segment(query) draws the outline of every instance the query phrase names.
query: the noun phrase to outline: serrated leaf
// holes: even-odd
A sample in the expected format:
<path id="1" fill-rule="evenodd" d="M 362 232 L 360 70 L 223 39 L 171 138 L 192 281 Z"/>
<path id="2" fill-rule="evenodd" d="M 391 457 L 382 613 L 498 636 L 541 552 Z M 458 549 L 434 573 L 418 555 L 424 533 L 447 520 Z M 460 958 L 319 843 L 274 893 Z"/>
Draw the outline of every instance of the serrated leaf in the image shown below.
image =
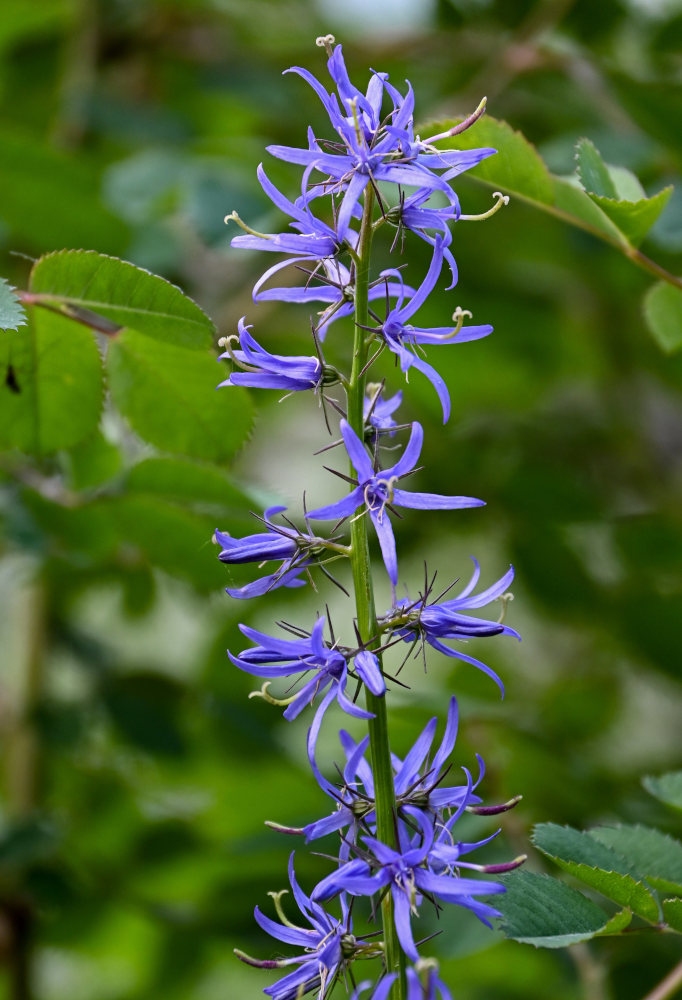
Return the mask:
<path id="1" fill-rule="evenodd" d="M 639 180 L 634 173 L 625 167 L 611 164 L 607 164 L 607 169 L 616 191 L 616 197 L 620 200 L 635 202 L 647 197 L 646 193 Z"/>
<path id="2" fill-rule="evenodd" d="M 676 931 L 682 933 L 682 899 L 677 898 L 663 900 L 662 905 L 664 922 L 671 928 Z"/>
<path id="3" fill-rule="evenodd" d="M 484 146 L 493 146 L 499 153 L 486 159 L 467 173 L 468 177 L 521 199 L 565 221 L 606 239 L 613 245 L 623 247 L 628 242 L 610 219 L 580 186 L 577 180 L 569 181 L 551 174 L 535 148 L 521 133 L 515 131 L 505 122 L 486 116 L 460 135 L 439 142 L 438 147 L 468 149 Z M 450 120 L 424 126 L 421 130 L 422 135 L 445 131 L 457 122 Z"/>
<path id="4" fill-rule="evenodd" d="M 154 340 L 134 330 L 126 329 L 112 339 L 109 346 L 108 363 L 109 381 L 112 398 L 139 436 L 164 451 L 217 462 L 229 460 L 245 441 L 253 422 L 253 407 L 246 390 L 235 388 L 216 392 L 215 387 L 221 376 L 212 353 L 187 350 Z"/>
<path id="5" fill-rule="evenodd" d="M 8 331 L 15 330 L 27 324 L 27 319 L 26 314 L 14 290 L 4 278 L 0 278 L 0 331 Z"/>
<path id="6" fill-rule="evenodd" d="M 532 839 L 540 851 L 549 857 L 562 869 L 620 905 L 628 908 L 641 917 L 653 923 L 658 922 L 660 915 L 657 901 L 649 888 L 645 885 L 625 859 L 609 847 L 592 837 L 590 833 L 548 823 L 535 826 Z"/>
<path id="7" fill-rule="evenodd" d="M 644 313 L 649 328 L 660 347 L 667 352 L 672 352 L 678 349 L 682 344 L 682 289 L 677 288 L 665 282 L 659 282 L 651 287 L 646 294 L 644 300 Z"/>
<path id="8" fill-rule="evenodd" d="M 129 327 L 148 336 L 179 347 L 203 350 L 211 346 L 215 329 L 212 322 L 195 302 L 174 285 L 162 278 L 123 260 L 90 251 L 66 250 L 42 256 L 31 270 L 30 291 L 55 304 L 78 308 L 103 317 L 120 327 Z"/>
<path id="9" fill-rule="evenodd" d="M 631 864 L 636 867 L 641 874 L 652 886 L 667 892 L 682 893 L 682 843 L 656 829 L 638 825 L 623 825 L 613 826 L 600 826 L 591 831 L 591 835 L 620 854 Z"/>
<path id="10" fill-rule="evenodd" d="M 678 809 L 682 809 L 682 771 L 669 772 L 659 776 L 647 776 L 642 779 L 642 783 L 646 790 L 651 794 L 666 804 Z"/>
<path id="11" fill-rule="evenodd" d="M 495 907 L 502 915 L 501 929 L 507 937 L 539 947 L 559 948 L 590 939 L 601 932 L 605 932 L 611 922 L 603 910 L 576 890 L 548 875 L 525 872 L 518 872 L 498 879 L 506 886 L 506 893 L 495 898 Z"/>
<path id="12" fill-rule="evenodd" d="M 577 175 L 585 191 L 591 194 L 614 199 L 618 197 L 616 187 L 600 154 L 590 139 L 582 138 L 577 143 L 575 156 L 577 167 Z"/>
<path id="13" fill-rule="evenodd" d="M 0 337 L 0 448 L 16 448 L 38 456 L 74 446 L 94 432 L 98 424 L 102 401 L 102 367 L 97 345 L 90 331 L 68 319 L 47 310 L 34 308 L 30 310 L 28 328 L 11 332 Z"/>
<path id="14" fill-rule="evenodd" d="M 645 197 L 637 201 L 617 200 L 589 195 L 592 199 L 618 228 L 633 246 L 638 246 L 655 223 L 668 202 L 674 188 L 670 185 L 660 191 L 655 195 L 649 198 Z"/>

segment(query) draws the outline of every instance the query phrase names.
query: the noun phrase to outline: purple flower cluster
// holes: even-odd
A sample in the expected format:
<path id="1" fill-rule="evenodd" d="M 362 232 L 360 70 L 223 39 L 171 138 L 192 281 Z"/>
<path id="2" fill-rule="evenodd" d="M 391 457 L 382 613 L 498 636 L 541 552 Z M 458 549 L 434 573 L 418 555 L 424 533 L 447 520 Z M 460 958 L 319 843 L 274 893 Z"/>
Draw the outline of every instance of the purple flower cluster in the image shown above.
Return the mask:
<path id="1" fill-rule="evenodd" d="M 402 390 L 385 396 L 383 382 L 366 383 L 366 373 L 387 349 L 406 378 L 413 368 L 425 375 L 437 392 L 445 422 L 450 417 L 450 397 L 443 377 L 424 357 L 428 348 L 477 340 L 491 333 L 490 325 L 464 326 L 465 313 L 458 307 L 449 326 L 414 326 L 413 320 L 447 270 L 451 289 L 458 280 L 450 227 L 463 217 L 452 180 L 496 151 L 487 147 L 465 151 L 439 148 L 434 143 L 455 135 L 478 119 L 484 106 L 452 130 L 423 140 L 414 134 L 414 95 L 408 83 L 404 94 L 382 73 L 374 72 L 364 93 L 350 81 L 341 50 L 330 37 L 320 40 L 327 48 L 332 91 L 301 67 L 291 69 L 314 89 L 326 112 L 335 137 L 322 139 L 309 128 L 307 147 L 269 146 L 272 156 L 303 167 L 300 193 L 293 202 L 276 188 L 261 165 L 257 174 L 264 193 L 289 219 L 289 231 L 278 234 L 257 233 L 231 213 L 246 233 L 231 240 L 234 247 L 278 253 L 284 257 L 264 272 L 253 289 L 253 300 L 323 304 L 313 325 L 313 352 L 304 356 L 271 353 L 256 340 L 242 317 L 236 337 L 226 337 L 221 358 L 235 368 L 219 385 L 294 392 L 312 391 L 341 415 L 338 429 L 352 473 L 335 472 L 350 488 L 340 500 L 304 512 L 304 528 L 288 518 L 282 505 L 265 510 L 261 531 L 241 538 L 216 530 L 220 561 L 229 565 L 274 563 L 275 568 L 245 585 L 226 588 L 232 598 L 256 597 L 280 587 L 300 587 L 320 572 L 345 590 L 327 567 L 338 559 L 351 562 L 358 611 L 352 643 L 337 641 L 328 615 L 319 614 L 309 630 L 282 621 L 283 635 L 274 636 L 241 624 L 240 631 L 252 646 L 229 657 L 236 668 L 262 680 L 261 697 L 284 708 L 284 719 L 293 720 L 314 705 L 307 738 L 308 761 L 320 788 L 333 804 L 331 812 L 299 829 L 278 827 L 309 842 L 331 836 L 339 838 L 333 868 L 306 896 L 296 880 L 292 854 L 288 876 L 301 921 L 294 922 L 284 914 L 279 893 L 273 894 L 279 923 L 256 908 L 256 921 L 270 936 L 296 950 L 291 957 L 260 960 L 238 953 L 245 962 L 266 968 L 293 968 L 264 992 L 275 1000 L 297 1000 L 310 994 L 326 998 L 340 978 L 351 984 L 353 1000 L 373 1000 L 452 1000 L 433 960 L 421 957 L 418 921 L 423 904 L 453 903 L 466 908 L 487 924 L 500 913 L 482 898 L 504 893 L 502 883 L 461 872 L 489 875 L 513 869 L 522 859 L 494 865 L 472 862 L 468 856 L 498 835 L 466 841 L 460 820 L 468 813 L 494 814 L 515 805 L 483 806 L 477 790 L 485 772 L 480 757 L 476 779 L 465 766 L 458 784 L 450 774 L 458 724 L 457 700 L 451 697 L 442 741 L 432 754 L 438 719 L 432 717 L 406 755 L 376 754 L 377 728 L 391 685 L 402 683 L 382 665 L 390 647 L 426 647 L 479 668 L 504 690 L 497 672 L 458 647 L 462 642 L 518 633 L 501 622 L 514 569 L 477 594 L 479 566 L 458 596 L 433 595 L 435 576 L 416 600 L 397 597 L 399 568 L 392 520 L 401 510 L 442 511 L 482 506 L 484 501 L 466 496 L 447 496 L 406 488 L 405 480 L 416 472 L 424 437 L 420 422 L 398 423 L 393 417 L 403 401 Z M 432 248 L 431 262 L 421 284 L 412 288 L 395 267 L 359 277 L 369 229 L 397 228 L 399 237 L 412 232 Z M 348 716 L 369 722 L 369 735 L 359 740 L 340 730 L 344 761 L 334 782 L 326 777 L 317 760 L 318 735 L 333 702 Z M 371 583 L 366 534 L 360 550 L 356 521 L 373 526 L 392 591 L 392 606 L 380 617 L 359 612 Z M 326 362 L 320 348 L 334 323 L 355 313 L 353 373 Z M 393 926 L 356 936 L 351 916 L 355 896 L 391 902 Z M 356 960 L 379 957 L 385 961 L 378 982 L 356 981 L 352 966 Z M 388 440 L 407 428 L 410 436 L 397 460 L 385 462 L 382 455 Z M 293 265 L 306 278 L 302 285 L 277 287 L 271 280 Z M 491 621 L 467 613 L 500 602 L 503 613 Z M 331 533 L 314 534 L 310 522 L 332 522 Z M 352 355 L 339 336 L 334 358 Z M 343 388 L 345 403 L 326 394 L 333 386 Z M 404 955 L 396 965 L 387 936 Z M 269 690 L 273 683 L 284 686 L 275 697 Z M 380 209 L 376 220 L 368 214 L 374 204 Z"/>

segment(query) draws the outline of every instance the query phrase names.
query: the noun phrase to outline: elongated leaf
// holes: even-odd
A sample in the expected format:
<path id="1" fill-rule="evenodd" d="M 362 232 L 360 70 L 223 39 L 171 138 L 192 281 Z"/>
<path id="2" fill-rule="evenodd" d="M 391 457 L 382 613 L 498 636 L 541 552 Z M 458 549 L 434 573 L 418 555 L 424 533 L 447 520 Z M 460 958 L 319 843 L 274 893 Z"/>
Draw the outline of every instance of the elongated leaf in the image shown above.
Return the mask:
<path id="1" fill-rule="evenodd" d="M 519 872 L 500 878 L 506 887 L 506 893 L 495 898 L 495 906 L 502 914 L 501 928 L 507 937 L 539 947 L 557 948 L 587 940 L 599 934 L 620 932 L 630 922 L 631 914 L 626 910 L 610 921 L 606 913 L 580 893 L 562 882 L 548 875 L 525 872 Z"/>
<path id="2" fill-rule="evenodd" d="M 16 294 L 9 284 L 4 278 L 0 278 L 0 331 L 5 331 L 16 330 L 20 327 L 25 325 L 27 321 L 25 312 Z"/>
<path id="3" fill-rule="evenodd" d="M 665 923 L 670 927 L 680 933 L 682 933 L 682 899 L 678 898 L 664 899 L 662 905 L 664 919 Z"/>
<path id="4" fill-rule="evenodd" d="M 651 885 L 664 891 L 682 894 L 682 843 L 658 830 L 640 825 L 623 825 L 613 826 L 600 826 L 591 831 L 593 836 L 620 854 L 636 867 Z"/>
<path id="5" fill-rule="evenodd" d="M 644 310 L 647 323 L 659 346 L 668 352 L 676 351 L 682 344 L 682 290 L 663 282 L 659 282 L 651 287 L 644 298 Z"/>
<path id="6" fill-rule="evenodd" d="M 613 199 L 617 199 L 617 192 L 616 187 L 609 173 L 608 169 L 595 145 L 589 139 L 583 138 L 577 142 L 575 155 L 577 166 L 577 173 L 582 186 L 588 193 Z"/>
<path id="7" fill-rule="evenodd" d="M 165 451 L 218 462 L 230 459 L 244 442 L 250 430 L 253 418 L 253 408 L 246 391 L 236 388 L 214 391 L 221 374 L 212 353 L 187 350 L 159 342 L 133 330 L 122 330 L 110 343 L 108 361 L 109 381 L 112 397 L 139 436 Z"/>
<path id="8" fill-rule="evenodd" d="M 682 809 L 682 771 L 677 771 L 668 773 L 658 776 L 646 776 L 642 782 L 647 791 L 666 804 L 678 809 Z"/>
<path id="9" fill-rule="evenodd" d="M 12 331 L 0 336 L 0 448 L 16 448 L 39 456 L 70 447 L 89 436 L 97 428 L 102 402 L 102 371 L 98 348 L 90 331 L 57 314 L 32 308 L 27 330 Z"/>
<path id="10" fill-rule="evenodd" d="M 148 336 L 179 347 L 205 349 L 211 345 L 215 329 L 212 322 L 196 303 L 175 286 L 162 278 L 127 262 L 92 251 L 67 250 L 45 255 L 33 267 L 30 280 L 30 290 L 56 304 L 64 304 L 102 316 L 121 327 L 130 327 Z"/>
<path id="11" fill-rule="evenodd" d="M 625 859 L 609 847 L 594 838 L 588 833 L 552 824 L 541 824 L 535 827 L 532 838 L 535 845 L 561 868 L 622 906 L 626 907 L 650 922 L 657 923 L 660 917 L 658 904 L 652 892 L 635 873 Z"/>

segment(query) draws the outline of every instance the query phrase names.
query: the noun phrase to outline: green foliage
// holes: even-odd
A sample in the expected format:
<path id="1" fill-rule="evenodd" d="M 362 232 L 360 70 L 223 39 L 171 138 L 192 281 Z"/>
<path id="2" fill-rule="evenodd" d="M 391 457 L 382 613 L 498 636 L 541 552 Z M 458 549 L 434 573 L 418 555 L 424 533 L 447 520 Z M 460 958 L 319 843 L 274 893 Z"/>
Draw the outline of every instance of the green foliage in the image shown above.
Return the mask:
<path id="1" fill-rule="evenodd" d="M 533 831 L 533 842 L 544 854 L 552 859 L 560 868 L 610 899 L 648 921 L 656 923 L 659 918 L 659 908 L 655 896 L 638 875 L 632 869 L 624 857 L 600 843 L 598 831 L 582 832 L 553 824 L 540 824 Z"/>
<path id="2" fill-rule="evenodd" d="M 630 863 L 636 866 L 649 883 L 662 891 L 682 894 L 682 843 L 659 830 L 647 827 L 640 824 L 633 825 L 620 824 L 616 826 L 606 826 L 598 827 L 592 832 L 593 836 L 620 854 Z"/>
<path id="3" fill-rule="evenodd" d="M 678 809 L 682 809 L 682 771 L 671 772 L 658 776 L 646 776 L 643 780 L 643 784 L 648 792 L 666 804 Z"/>
<path id="4" fill-rule="evenodd" d="M 302 483 L 289 441 L 312 451 L 328 442 L 313 401 L 258 394 L 255 470 L 236 454 L 252 418 L 252 402 L 236 389 L 213 390 L 224 375 L 211 352 L 211 314 L 228 333 L 251 308 L 250 288 L 271 257 L 232 251 L 222 219 L 233 207 L 258 230 L 277 232 L 283 218 L 267 206 L 252 171 L 266 143 L 306 144 L 305 124 L 330 139 L 317 99 L 304 82 L 280 72 L 293 63 L 325 73 L 313 36 L 333 30 L 360 86 L 379 59 L 366 24 L 355 42 L 339 8 L 324 21 L 309 0 L 216 3 L 179 0 L 97 3 L 62 0 L 6 0 L 0 7 L 0 249 L 10 286 L 30 291 L 26 258 L 57 250 L 35 266 L 57 295 L 60 314 L 29 305 L 29 326 L 1 336 L 0 398 L 0 629 L 3 650 L 2 905 L 29 904 L 38 995 L 46 1000 L 255 997 L 274 977 L 234 961 L 233 945 L 267 958 L 252 909 L 285 883 L 281 836 L 254 828 L 254 815 L 298 824 L 316 818 L 325 804 L 299 757 L 307 719 L 294 732 L 269 705 L 246 698 L 253 684 L 229 666 L 225 651 L 238 649 L 237 619 L 261 628 L 270 614 L 307 623 L 322 609 L 323 595 L 281 591 L 246 607 L 221 593 L 231 579 L 210 542 L 214 528 L 247 533 L 262 502 L 249 479 L 299 513 Z M 425 558 L 466 578 L 470 552 L 481 552 L 482 574 L 491 582 L 513 561 L 517 575 L 507 617 L 525 641 L 502 643 L 495 666 L 511 679 L 503 705 L 464 667 L 455 674 L 462 716 L 454 770 L 481 751 L 490 767 L 480 790 L 488 802 L 524 794 L 513 821 L 501 820 L 518 853 L 534 821 L 585 829 L 563 869 L 551 877 L 516 872 L 501 906 L 517 904 L 520 937 L 559 943 L 566 936 L 595 937 L 573 962 L 554 948 L 528 948 L 489 933 L 466 913 L 430 943 L 458 1000 L 575 1000 L 596 987 L 621 1000 L 642 1000 L 678 961 L 679 941 L 566 869 L 568 864 L 637 899 L 659 898 L 666 926 L 682 931 L 681 898 L 648 882 L 647 873 L 677 885 L 671 870 L 616 864 L 613 876 L 577 847 L 625 854 L 591 835 L 604 817 L 675 830 L 676 814 L 641 791 L 639 776 L 679 767 L 679 604 L 682 597 L 679 434 L 682 311 L 673 277 L 682 274 L 679 100 L 679 20 L 669 8 L 580 1 L 574 5 L 445 3 L 408 43 L 381 35 L 381 64 L 397 87 L 410 78 L 422 118 L 471 110 L 487 92 L 490 114 L 451 145 L 493 145 L 500 152 L 457 181 L 464 215 L 487 211 L 497 188 L 513 195 L 510 206 L 485 224 L 461 222 L 454 232 L 460 284 L 425 307 L 414 322 L 440 325 L 458 302 L 496 330 L 474 350 L 453 346 L 433 357 L 450 388 L 454 416 L 444 431 L 431 387 L 414 373 L 401 415 L 425 425 L 423 488 L 484 497 L 485 510 L 395 523 L 401 553 L 417 576 Z M 411 740 L 415 721 L 441 710 L 453 688 L 451 665 L 433 656 L 426 686 L 420 668 L 395 730 L 398 754 Z M 283 353 L 309 353 L 309 308 L 281 313 L 265 304 L 253 315 L 264 344 Z M 112 350 L 126 381 L 133 356 L 115 348 L 144 342 L 143 402 L 136 405 L 131 381 L 118 400 L 101 381 L 99 356 Z M 17 816 L 15 756 L 28 734 L 38 741 L 36 812 Z M 591 136 L 616 193 L 587 193 L 574 172 L 576 142 Z M 324 343 L 330 362 L 347 359 L 347 329 L 339 322 Z M 205 372 L 189 394 L 175 360 L 192 356 Z M 295 197 L 288 167 L 266 156 L 265 167 L 282 190 Z M 186 429 L 219 405 L 204 449 Z M 677 783 L 666 775 L 646 786 L 678 809 Z M 100 269 L 102 313 L 82 285 L 86 268 Z M 23 700 L 31 649 L 39 669 L 38 698 Z M 305 890 L 330 868 L 313 858 L 299 872 Z M 376 366 L 391 393 L 405 385 L 385 356 Z M 627 938 L 601 941 L 598 933 L 629 924 Z M 11 967 L 2 965 L 0 997 L 11 995 Z M 308 502 L 323 502 L 321 483 L 310 481 Z M 473 640 L 467 652 L 487 658 L 486 640 Z M 170 317 L 146 310 L 170 296 Z M 122 406 L 141 412 L 132 434 Z M 638 246 L 673 183 L 676 191 Z M 169 348 L 172 390 L 162 383 Z M 47 344 L 37 365 L 28 348 Z M 96 321 L 95 331 L 69 317 Z"/>
<path id="5" fill-rule="evenodd" d="M 14 291 L 4 278 L 0 278 L 0 332 L 17 329 L 26 324 L 26 316 L 21 304 Z"/>
<path id="6" fill-rule="evenodd" d="M 607 241 L 644 269 L 656 273 L 655 265 L 638 254 L 636 249 L 649 233 L 671 198 L 674 188 L 670 185 L 648 198 L 636 176 L 626 168 L 607 165 L 590 139 L 581 139 L 576 146 L 577 175 L 567 179 L 552 175 L 532 144 L 506 123 L 486 116 L 449 143 L 454 148 L 475 148 L 479 146 L 494 146 L 499 152 L 477 166 L 471 176 L 491 187 L 495 187 L 592 234 Z M 667 352 L 676 349 L 682 336 L 680 280 L 669 274 L 670 285 L 662 282 L 650 289 L 645 301 L 645 312 L 648 324 L 657 341 Z M 441 132 L 452 126 L 455 122 L 442 121 L 427 127 L 429 131 Z"/>
<path id="7" fill-rule="evenodd" d="M 102 369 L 99 351 L 90 331 L 53 312 L 32 308 L 28 328 L 0 335 L 0 369 L 5 375 L 0 391 L 0 446 L 7 449 L 16 448 L 37 456 L 42 456 L 77 445 L 96 430 L 102 407 Z"/>
<path id="8" fill-rule="evenodd" d="M 29 289 L 40 301 L 57 308 L 65 308 L 76 315 L 83 315 L 83 311 L 104 317 L 118 327 L 130 327 L 150 338 L 184 348 L 205 350 L 211 346 L 215 328 L 204 312 L 178 288 L 161 278 L 127 262 L 90 251 L 63 251 L 42 256 L 31 270 Z"/>
<path id="9" fill-rule="evenodd" d="M 567 885 L 547 875 L 524 872 L 519 872 L 501 879 L 506 886 L 506 893 L 496 899 L 495 904 L 502 914 L 501 928 L 507 937 L 536 947 L 561 948 L 604 934 L 618 933 L 629 925 L 631 915 L 625 909 L 610 920 L 604 911 L 580 893 Z"/>
<path id="10" fill-rule="evenodd" d="M 659 282 L 650 288 L 644 300 L 644 311 L 647 323 L 654 337 L 662 349 L 667 352 L 672 352 L 678 349 L 682 343 L 682 289 L 673 287 L 663 282 Z"/>
<path id="11" fill-rule="evenodd" d="M 229 460 L 241 446 L 252 425 L 253 409 L 245 390 L 230 388 L 215 394 L 213 389 L 222 376 L 213 355 L 159 342 L 130 328 L 117 334 L 110 344 L 108 359 L 109 384 L 113 400 L 141 438 L 164 450 L 194 458 L 221 461 Z"/>

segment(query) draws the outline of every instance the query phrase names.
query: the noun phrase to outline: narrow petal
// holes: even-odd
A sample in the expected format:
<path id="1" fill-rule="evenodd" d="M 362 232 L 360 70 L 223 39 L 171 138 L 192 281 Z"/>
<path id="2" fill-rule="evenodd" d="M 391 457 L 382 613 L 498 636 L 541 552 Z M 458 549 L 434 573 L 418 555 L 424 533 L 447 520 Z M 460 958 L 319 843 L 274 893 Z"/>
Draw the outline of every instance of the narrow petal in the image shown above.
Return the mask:
<path id="1" fill-rule="evenodd" d="M 419 955 L 415 944 L 411 926 L 410 902 L 404 890 L 394 884 L 391 887 L 394 905 L 394 918 L 396 931 L 402 948 L 406 955 L 414 962 L 418 961 Z"/>
<path id="2" fill-rule="evenodd" d="M 342 418 L 340 422 L 340 430 L 350 459 L 358 475 L 358 481 L 361 484 L 374 477 L 374 472 L 371 461 L 363 443 L 360 440 L 347 421 Z"/>
<path id="3" fill-rule="evenodd" d="M 354 666 L 358 675 L 372 693 L 376 696 L 384 695 L 386 688 L 385 682 L 376 655 L 367 650 L 362 650 L 354 659 Z"/>
<path id="4" fill-rule="evenodd" d="M 456 509 L 485 506 L 485 502 L 476 498 L 457 496 L 445 496 L 429 493 L 409 492 L 396 488 L 393 492 L 393 503 L 398 506 L 414 509 Z"/>
<path id="5" fill-rule="evenodd" d="M 422 450 L 423 442 L 423 429 L 421 424 L 416 421 L 412 423 L 411 435 L 407 445 L 399 461 L 389 470 L 385 474 L 387 477 L 396 476 L 400 477 L 412 470 L 416 465 Z"/>
<path id="6" fill-rule="evenodd" d="M 352 492 L 335 503 L 319 508 L 308 513 L 308 517 L 312 519 L 329 520 L 335 520 L 353 515 L 358 507 L 364 502 L 364 495 L 362 487 L 356 487 Z"/>
<path id="7" fill-rule="evenodd" d="M 398 579 L 398 572 L 395 540 L 393 530 L 389 519 L 384 513 L 378 514 L 370 512 L 371 518 L 377 533 L 382 555 L 389 578 L 392 584 L 396 587 Z"/>

